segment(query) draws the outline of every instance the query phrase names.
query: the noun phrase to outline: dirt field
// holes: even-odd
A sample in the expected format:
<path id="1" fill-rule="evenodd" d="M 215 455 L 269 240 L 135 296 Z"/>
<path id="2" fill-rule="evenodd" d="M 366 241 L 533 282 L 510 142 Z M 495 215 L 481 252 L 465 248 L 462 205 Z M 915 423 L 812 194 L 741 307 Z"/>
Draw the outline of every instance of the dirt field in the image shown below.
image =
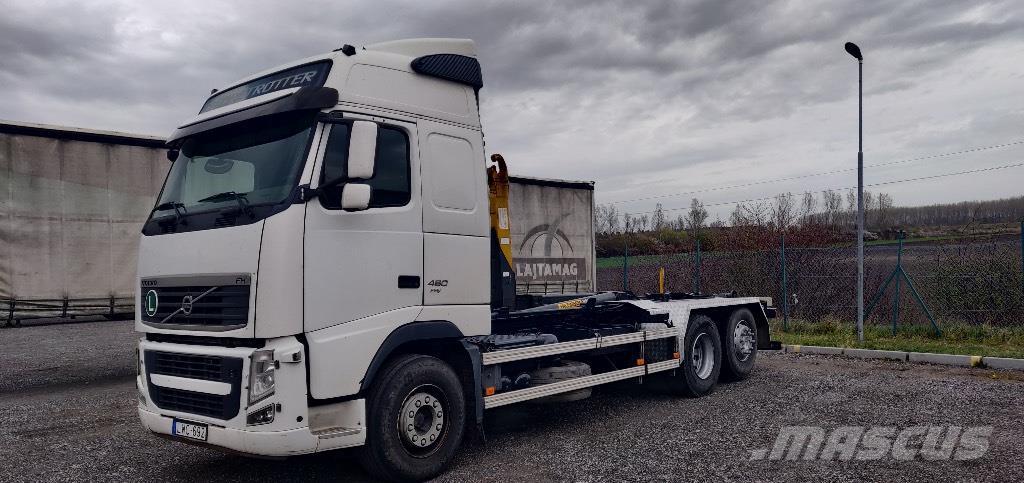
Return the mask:
<path id="1" fill-rule="evenodd" d="M 653 394 L 632 383 L 601 389 L 589 400 L 564 405 L 506 407 L 487 414 L 487 444 L 468 444 L 443 481 L 795 480 L 802 481 L 1024 481 L 1024 373 L 764 353 L 755 375 L 748 381 L 722 385 L 712 395 L 699 399 L 677 399 Z M 330 453 L 276 461 L 255 460 L 159 439 L 143 432 L 135 413 L 133 342 L 136 337 L 129 322 L 98 322 L 0 330 L 0 462 L 0 481 L 359 481 L 367 478 L 348 453 Z M 852 425 L 905 427 L 942 424 L 994 426 L 987 455 L 971 461 L 898 461 L 890 457 L 874 461 L 750 461 L 751 451 L 771 447 L 782 425 L 817 425 L 827 430 Z"/>

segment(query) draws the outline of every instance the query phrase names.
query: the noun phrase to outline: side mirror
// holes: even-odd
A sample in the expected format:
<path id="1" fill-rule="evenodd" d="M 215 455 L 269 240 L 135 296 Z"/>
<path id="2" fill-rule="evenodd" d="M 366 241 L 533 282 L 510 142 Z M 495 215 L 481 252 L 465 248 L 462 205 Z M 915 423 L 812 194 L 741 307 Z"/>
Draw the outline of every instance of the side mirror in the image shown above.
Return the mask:
<path id="1" fill-rule="evenodd" d="M 376 151 L 377 131 L 377 124 L 369 121 L 353 121 L 351 130 L 348 156 L 347 177 L 351 179 L 369 179 L 373 177 Z"/>
<path id="2" fill-rule="evenodd" d="M 169 161 L 174 162 L 177 158 L 178 157 L 180 152 L 179 149 L 168 149 L 166 153 L 166 156 Z"/>
<path id="3" fill-rule="evenodd" d="M 366 184 L 347 183 L 342 189 L 341 204 L 342 209 L 348 211 L 359 211 L 367 209 L 370 201 L 371 191 L 370 185 Z"/>

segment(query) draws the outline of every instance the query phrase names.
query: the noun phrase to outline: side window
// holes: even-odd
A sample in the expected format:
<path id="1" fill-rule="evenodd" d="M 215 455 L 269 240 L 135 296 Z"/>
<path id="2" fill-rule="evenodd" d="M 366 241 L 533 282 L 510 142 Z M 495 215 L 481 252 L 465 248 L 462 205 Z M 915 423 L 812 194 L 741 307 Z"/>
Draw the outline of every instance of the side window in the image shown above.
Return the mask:
<path id="1" fill-rule="evenodd" d="M 365 183 L 371 186 L 371 196 L 369 208 L 402 206 L 408 203 L 411 199 L 409 148 L 409 141 L 403 130 L 379 124 L 375 157 L 374 176 L 368 180 L 352 181 Z M 346 173 L 350 126 L 346 124 L 333 124 L 326 146 L 320 180 L 321 183 L 342 176 Z M 326 189 L 319 197 L 321 204 L 326 208 L 339 210 L 342 185 Z"/>

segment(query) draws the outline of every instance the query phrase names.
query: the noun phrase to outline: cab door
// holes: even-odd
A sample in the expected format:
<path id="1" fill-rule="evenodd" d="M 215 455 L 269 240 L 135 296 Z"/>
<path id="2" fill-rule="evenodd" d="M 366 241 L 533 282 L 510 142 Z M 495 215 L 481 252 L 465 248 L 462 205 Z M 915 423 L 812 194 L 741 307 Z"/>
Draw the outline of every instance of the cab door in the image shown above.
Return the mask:
<path id="1" fill-rule="evenodd" d="M 306 207 L 304 250 L 304 328 L 307 332 L 399 309 L 422 305 L 423 237 L 416 124 L 399 121 L 346 114 L 343 120 L 324 125 L 311 184 L 314 189 L 322 183 L 346 174 L 351 120 L 370 120 L 377 123 L 377 138 L 373 177 L 351 182 L 369 184 L 371 191 L 368 207 L 360 211 L 346 211 L 341 208 L 341 194 L 345 183 L 321 191 Z"/>

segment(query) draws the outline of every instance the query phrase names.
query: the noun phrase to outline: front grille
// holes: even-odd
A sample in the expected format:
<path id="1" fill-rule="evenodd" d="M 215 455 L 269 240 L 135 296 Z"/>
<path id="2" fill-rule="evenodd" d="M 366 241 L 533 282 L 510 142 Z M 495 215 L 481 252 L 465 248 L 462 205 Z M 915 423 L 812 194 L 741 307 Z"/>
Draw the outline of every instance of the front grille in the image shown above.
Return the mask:
<path id="1" fill-rule="evenodd" d="M 152 373 L 213 381 L 222 381 L 226 379 L 224 372 L 223 358 L 214 356 L 179 354 L 164 352 L 154 352 L 154 363 L 152 369 Z"/>
<path id="2" fill-rule="evenodd" d="M 162 387 L 151 387 L 150 392 L 153 403 L 162 409 L 177 411 L 227 420 L 233 418 L 237 411 L 233 414 L 226 414 L 224 396 L 201 393 Z"/>
<path id="3" fill-rule="evenodd" d="M 228 285 L 220 286 L 198 285 L 142 288 L 140 301 L 142 320 L 149 325 L 188 328 L 203 330 L 229 330 L 246 326 L 247 321 L 250 297 L 250 285 Z M 150 290 L 156 293 L 155 313 L 147 310 L 154 302 L 148 299 Z"/>
<path id="4" fill-rule="evenodd" d="M 228 420 L 238 415 L 240 404 L 240 393 L 243 362 L 241 358 L 186 354 L 149 350 L 144 353 L 147 381 L 151 400 L 158 408 Z M 218 395 L 158 386 L 152 383 L 151 376 L 156 374 L 203 380 L 224 382 L 230 384 L 232 390 L 226 395 Z"/>

